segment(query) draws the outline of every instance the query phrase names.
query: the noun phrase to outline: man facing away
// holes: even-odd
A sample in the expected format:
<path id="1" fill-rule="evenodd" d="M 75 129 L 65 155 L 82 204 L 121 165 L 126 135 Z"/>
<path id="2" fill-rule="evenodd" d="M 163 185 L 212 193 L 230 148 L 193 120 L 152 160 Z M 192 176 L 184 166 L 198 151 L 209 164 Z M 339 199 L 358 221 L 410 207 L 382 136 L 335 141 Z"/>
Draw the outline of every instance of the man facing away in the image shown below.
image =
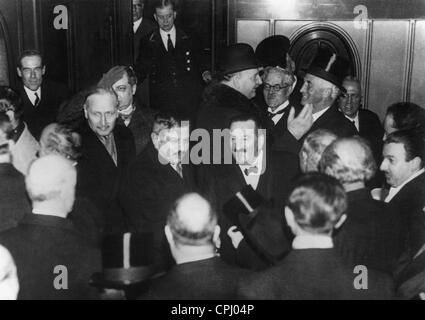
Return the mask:
<path id="1" fill-rule="evenodd" d="M 219 245 L 219 237 L 220 229 L 217 223 L 217 217 L 207 201 L 196 193 L 189 193 L 178 199 L 169 214 L 165 228 L 165 234 L 176 264 L 167 274 L 153 281 L 148 292 L 143 298 L 148 299 L 176 299 L 191 300 L 218 299 L 223 300 L 236 298 L 238 280 L 247 273 L 230 266 L 220 259 L 216 252 Z"/>
<path id="2" fill-rule="evenodd" d="M 67 218 L 73 207 L 75 196 L 76 171 L 71 162 L 58 155 L 49 155 L 34 161 L 29 170 L 26 180 L 26 188 L 32 203 L 32 213 L 26 211 L 26 215 L 17 227 L 6 231 L 0 234 L 0 243 L 8 248 L 15 260 L 19 274 L 20 288 L 18 299 L 86 299 L 95 297 L 88 284 L 90 275 L 100 268 L 100 253 L 77 233 L 72 224 Z"/>
<path id="3" fill-rule="evenodd" d="M 250 299 L 275 299 L 279 300 L 296 299 L 389 299 L 393 296 L 392 280 L 388 276 L 369 270 L 367 276 L 368 282 L 367 289 L 356 282 L 356 273 L 338 257 L 333 248 L 332 231 L 342 223 L 347 205 L 345 192 L 337 180 L 328 176 L 318 173 L 309 173 L 298 180 L 288 198 L 285 210 L 285 218 L 295 236 L 292 244 L 293 250 L 280 262 L 276 266 L 251 276 L 242 282 L 239 290 L 241 298 Z"/>

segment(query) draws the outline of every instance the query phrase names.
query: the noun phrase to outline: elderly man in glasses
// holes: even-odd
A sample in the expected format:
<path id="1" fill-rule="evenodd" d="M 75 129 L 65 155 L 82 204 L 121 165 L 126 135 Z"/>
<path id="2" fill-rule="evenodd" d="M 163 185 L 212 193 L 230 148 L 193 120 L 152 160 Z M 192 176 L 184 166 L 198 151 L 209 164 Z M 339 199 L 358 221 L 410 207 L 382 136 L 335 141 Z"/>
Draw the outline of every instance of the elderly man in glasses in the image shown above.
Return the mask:
<path id="1" fill-rule="evenodd" d="M 375 159 L 378 164 L 381 160 L 382 142 L 382 138 L 384 131 L 378 116 L 373 112 L 361 107 L 362 95 L 360 81 L 354 77 L 349 76 L 344 79 L 342 85 L 345 88 L 346 92 L 341 94 L 339 98 L 339 109 L 347 119 L 351 121 L 356 128 L 359 135 L 365 139 L 369 144 L 372 150 Z"/>
<path id="2" fill-rule="evenodd" d="M 279 66 L 275 67 L 269 67 L 265 68 L 263 76 L 263 92 L 264 100 L 267 106 L 268 124 L 268 129 L 271 130 L 271 138 L 275 139 L 283 135 L 287 127 L 287 122 L 291 106 L 289 98 L 296 84 L 296 79 L 292 72 Z"/>

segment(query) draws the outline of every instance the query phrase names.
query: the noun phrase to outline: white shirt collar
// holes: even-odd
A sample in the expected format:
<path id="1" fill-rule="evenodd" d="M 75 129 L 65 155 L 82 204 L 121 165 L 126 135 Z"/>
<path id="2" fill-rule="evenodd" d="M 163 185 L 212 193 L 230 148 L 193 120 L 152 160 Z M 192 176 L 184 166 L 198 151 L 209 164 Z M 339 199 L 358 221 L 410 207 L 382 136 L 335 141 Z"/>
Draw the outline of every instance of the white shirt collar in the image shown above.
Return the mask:
<path id="1" fill-rule="evenodd" d="M 136 33 L 136 31 L 137 31 L 139 27 L 142 22 L 143 17 L 141 17 L 141 18 L 133 22 L 133 32 Z"/>
<path id="2" fill-rule="evenodd" d="M 330 106 L 318 112 L 314 113 L 313 112 L 312 118 L 313 116 L 313 122 L 314 122 L 327 111 L 330 107 Z"/>
<path id="3" fill-rule="evenodd" d="M 44 210 L 33 208 L 32 213 L 35 214 L 44 215 L 53 216 L 57 217 L 58 216 L 58 212 L 52 210 L 48 210 L 42 209 Z"/>
<path id="4" fill-rule="evenodd" d="M 275 113 L 276 113 L 284 109 L 289 105 L 289 101 L 287 100 L 284 102 L 273 111 L 272 110 L 269 106 L 268 111 L 268 112 Z"/>
<path id="5" fill-rule="evenodd" d="M 248 175 L 261 175 L 263 166 L 263 151 L 261 150 L 256 158 L 253 162 L 252 164 L 246 165 L 239 165 L 240 169 L 241 167 L 242 173 L 246 168 L 257 167 L 258 169 L 258 170 L 256 174 L 252 173 Z"/>
<path id="6" fill-rule="evenodd" d="M 168 36 L 169 33 L 174 47 L 176 46 L 176 29 L 174 25 L 173 26 L 171 30 L 167 32 L 161 29 L 160 28 L 160 33 L 163 43 L 165 47 L 166 48 L 167 48 Z"/>
<path id="7" fill-rule="evenodd" d="M 239 165 L 241 171 L 246 183 L 250 185 L 255 189 L 257 188 L 261 174 L 262 174 L 263 166 L 263 151 L 260 151 L 260 152 L 254 162 L 250 165 Z M 245 169 L 248 169 L 252 167 L 257 167 L 257 173 L 251 172 L 247 175 L 245 173 Z"/>
<path id="8" fill-rule="evenodd" d="M 41 87 L 40 87 L 35 91 L 30 90 L 30 89 L 25 86 L 24 85 L 24 89 L 28 97 L 33 105 L 34 105 L 36 99 L 35 94 L 36 93 L 37 93 L 40 100 L 41 100 Z"/>
<path id="9" fill-rule="evenodd" d="M 344 114 L 345 117 L 351 122 L 355 121 L 354 122 L 353 124 L 355 125 L 355 126 L 358 132 L 359 130 L 359 113 L 357 112 L 356 116 L 353 118 L 351 118 L 347 116 Z"/>
<path id="10" fill-rule="evenodd" d="M 276 114 L 274 113 L 277 113 L 285 109 L 289 106 L 289 101 L 287 100 L 279 106 L 273 111 L 272 110 L 269 106 L 268 111 L 268 112 Z M 271 116 L 271 120 L 273 121 L 275 125 L 279 122 L 283 115 L 283 113 L 282 113 Z"/>
<path id="11" fill-rule="evenodd" d="M 408 183 L 420 175 L 425 172 L 425 168 L 422 168 L 422 169 L 413 174 L 405 181 L 399 186 L 397 187 L 391 187 L 389 191 L 388 195 L 385 199 L 385 202 L 390 202 L 393 197 Z"/>
<path id="12" fill-rule="evenodd" d="M 301 236 L 296 236 L 292 243 L 293 250 L 294 249 L 314 249 L 312 248 L 324 249 L 333 248 L 333 242 L 331 237 L 326 235 L 299 235 Z"/>

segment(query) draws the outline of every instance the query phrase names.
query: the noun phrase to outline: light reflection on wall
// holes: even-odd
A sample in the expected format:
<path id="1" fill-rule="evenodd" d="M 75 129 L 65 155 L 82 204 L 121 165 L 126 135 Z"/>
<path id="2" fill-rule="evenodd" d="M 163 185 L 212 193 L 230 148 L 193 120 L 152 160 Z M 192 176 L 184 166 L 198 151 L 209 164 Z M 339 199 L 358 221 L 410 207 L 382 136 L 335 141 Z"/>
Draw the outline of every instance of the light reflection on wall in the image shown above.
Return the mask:
<path id="1" fill-rule="evenodd" d="M 300 17 L 297 6 L 297 0 L 267 0 L 265 3 L 267 10 L 268 14 L 272 17 L 274 17 L 278 18 L 284 16 L 286 20 L 287 19 L 299 19 Z"/>

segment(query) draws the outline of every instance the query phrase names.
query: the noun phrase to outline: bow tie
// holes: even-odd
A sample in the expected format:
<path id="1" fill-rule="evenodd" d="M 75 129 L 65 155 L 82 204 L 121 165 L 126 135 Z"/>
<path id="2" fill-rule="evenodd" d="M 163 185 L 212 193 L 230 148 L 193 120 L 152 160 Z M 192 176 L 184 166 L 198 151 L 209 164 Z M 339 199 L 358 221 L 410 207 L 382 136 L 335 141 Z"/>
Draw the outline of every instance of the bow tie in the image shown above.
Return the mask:
<path id="1" fill-rule="evenodd" d="M 253 167 L 245 168 L 244 170 L 244 174 L 247 176 L 249 176 L 251 173 L 256 174 L 258 173 L 258 167 L 256 166 L 251 166 Z"/>
<path id="2" fill-rule="evenodd" d="M 279 115 L 285 113 L 285 112 L 287 108 L 285 108 L 283 109 L 278 111 L 274 113 L 269 111 L 268 110 L 268 115 L 269 119 L 272 119 L 274 116 Z"/>

